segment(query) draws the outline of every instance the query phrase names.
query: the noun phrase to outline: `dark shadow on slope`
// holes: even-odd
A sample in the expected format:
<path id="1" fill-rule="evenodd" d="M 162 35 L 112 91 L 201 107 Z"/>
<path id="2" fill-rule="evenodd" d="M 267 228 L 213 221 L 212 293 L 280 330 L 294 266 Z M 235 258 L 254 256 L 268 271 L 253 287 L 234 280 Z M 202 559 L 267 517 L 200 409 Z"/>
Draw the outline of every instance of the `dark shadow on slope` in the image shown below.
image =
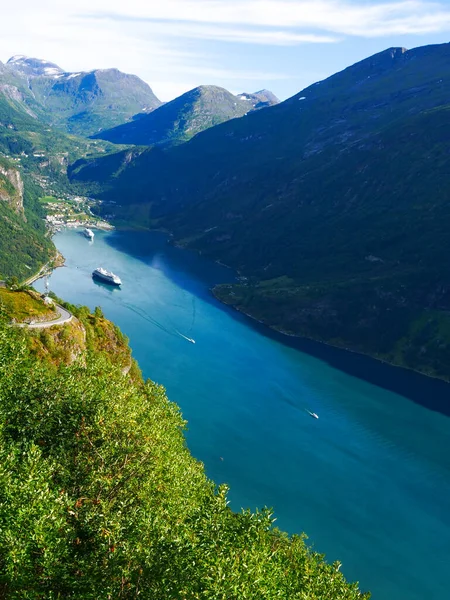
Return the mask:
<path id="1" fill-rule="evenodd" d="M 245 324 L 262 335 L 276 342 L 314 357 L 345 373 L 387 390 L 398 394 L 428 409 L 450 416 L 450 385 L 442 380 L 434 379 L 406 369 L 392 366 L 367 356 L 351 352 L 311 340 L 284 335 L 221 303 L 211 294 L 210 289 L 217 283 L 231 283 L 237 280 L 232 270 L 205 259 L 194 252 L 178 248 L 169 243 L 169 235 L 158 232 L 135 232 L 131 235 L 117 231 L 108 237 L 106 242 L 116 249 L 131 255 L 160 270 L 178 286 L 227 312 L 235 319 Z"/>

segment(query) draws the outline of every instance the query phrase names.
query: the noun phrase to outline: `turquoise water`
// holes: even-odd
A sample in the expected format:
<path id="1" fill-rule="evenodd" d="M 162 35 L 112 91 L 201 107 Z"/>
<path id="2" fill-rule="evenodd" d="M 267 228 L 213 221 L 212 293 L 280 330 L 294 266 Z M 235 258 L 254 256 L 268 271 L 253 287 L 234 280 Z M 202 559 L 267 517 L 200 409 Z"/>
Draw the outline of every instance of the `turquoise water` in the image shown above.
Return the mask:
<path id="1" fill-rule="evenodd" d="M 292 346 L 281 344 L 282 335 L 273 334 L 214 300 L 207 289 L 216 282 L 233 280 L 232 272 L 191 253 L 171 247 L 161 234 L 127 232 L 97 233 L 92 245 L 76 231 L 66 231 L 55 236 L 55 243 L 66 258 L 66 267 L 56 270 L 49 281 L 53 292 L 73 303 L 102 307 L 106 316 L 116 322 L 126 334 L 144 375 L 162 383 L 189 423 L 186 437 L 192 453 L 204 462 L 207 473 L 217 482 L 229 483 L 232 508 L 273 506 L 278 525 L 292 533 L 306 531 L 311 544 L 331 560 L 340 559 L 345 575 L 373 593 L 375 600 L 439 600 L 448 597 L 448 567 L 450 560 L 450 417 L 427 406 L 450 410 L 450 387 L 358 356 L 312 343 L 287 340 Z M 91 271 L 101 265 L 122 277 L 122 290 L 93 282 Z M 320 420 L 310 418 L 305 409 L 319 413 Z M 196 340 L 195 345 L 187 341 L 182 335 Z M 35 287 L 43 290 L 42 280 Z"/>

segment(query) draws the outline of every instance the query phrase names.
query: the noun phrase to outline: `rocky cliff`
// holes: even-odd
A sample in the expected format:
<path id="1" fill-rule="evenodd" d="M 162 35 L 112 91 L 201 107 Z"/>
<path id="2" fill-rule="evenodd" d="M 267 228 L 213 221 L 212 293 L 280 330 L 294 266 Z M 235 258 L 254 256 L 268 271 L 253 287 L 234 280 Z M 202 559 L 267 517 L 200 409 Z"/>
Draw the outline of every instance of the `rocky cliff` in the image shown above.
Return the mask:
<path id="1" fill-rule="evenodd" d="M 0 200 L 8 203 L 15 213 L 21 214 L 25 220 L 23 202 L 24 185 L 19 170 L 4 160 L 0 160 Z"/>

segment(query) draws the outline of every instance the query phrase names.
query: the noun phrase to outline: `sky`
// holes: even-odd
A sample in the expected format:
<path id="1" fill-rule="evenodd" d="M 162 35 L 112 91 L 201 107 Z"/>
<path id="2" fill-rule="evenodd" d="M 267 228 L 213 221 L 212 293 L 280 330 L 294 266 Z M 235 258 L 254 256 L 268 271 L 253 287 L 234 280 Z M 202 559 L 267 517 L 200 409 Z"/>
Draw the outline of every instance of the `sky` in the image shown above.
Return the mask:
<path id="1" fill-rule="evenodd" d="M 206 84 L 220 85 L 235 93 L 270 89 L 282 100 L 362 59 L 392 46 L 412 47 L 450 41 L 450 0 L 119 0 L 22 0 L 10 3 L 2 11 L 4 22 L 0 39 L 0 60 L 5 63 L 10 56 L 20 54 L 50 60 L 67 71 L 74 72 L 113 67 L 137 75 L 149 84 L 160 100 L 167 101 L 199 85 Z"/>

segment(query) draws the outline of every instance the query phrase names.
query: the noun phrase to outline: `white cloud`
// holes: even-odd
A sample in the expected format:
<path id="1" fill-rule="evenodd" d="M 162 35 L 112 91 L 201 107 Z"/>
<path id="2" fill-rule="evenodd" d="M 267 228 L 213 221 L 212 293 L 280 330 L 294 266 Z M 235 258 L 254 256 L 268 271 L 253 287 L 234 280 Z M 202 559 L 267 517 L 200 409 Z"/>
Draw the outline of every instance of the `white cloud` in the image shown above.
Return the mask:
<path id="1" fill-rule="evenodd" d="M 46 58 L 56 62 L 65 69 L 76 71 L 115 66 L 124 71 L 136 73 L 151 84 L 157 94 L 166 100 L 181 90 L 185 91 L 201 83 L 213 83 L 236 88 L 246 81 L 261 84 L 289 77 L 290 73 L 280 64 L 280 72 L 265 72 L 264 68 L 253 70 L 243 64 L 240 70 L 228 61 L 224 51 L 218 56 L 216 42 L 230 42 L 230 48 L 238 44 L 246 44 L 242 51 L 250 55 L 252 45 L 256 56 L 258 47 L 272 47 L 331 44 L 350 37 L 369 38 L 410 34 L 433 34 L 450 30 L 450 9 L 445 1 L 409 0 L 375 0 L 371 3 L 348 0 L 146 0 L 79 0 L 71 4 L 59 0 L 24 0 L 8 5 L 8 26 L 4 27 L 0 39 L 0 55 L 5 61 L 10 55 L 19 53 Z"/>
<path id="2" fill-rule="evenodd" d="M 336 34 L 367 36 L 379 36 L 395 33 L 423 33 L 445 31 L 450 27 L 450 12 L 446 3 L 423 0 L 400 0 L 389 2 L 381 2 L 376 0 L 371 4 L 362 5 L 356 1 L 344 0 L 167 0 L 144 3 L 140 0 L 127 0 L 126 9 L 116 1 L 98 0 L 94 7 L 88 6 L 85 14 L 109 15 L 121 18 L 198 23 L 259 26 L 260 27 L 280 27 L 292 29 L 305 29 L 302 33 L 308 35 L 311 29 L 332 32 Z M 82 0 L 81 5 L 77 2 L 77 9 L 82 10 L 86 2 Z"/>
<path id="3" fill-rule="evenodd" d="M 150 21 L 146 23 L 157 28 L 159 34 L 176 37 L 232 42 L 238 42 L 250 44 L 277 45 L 296 45 L 306 43 L 333 43 L 338 41 L 338 38 L 334 36 L 312 33 L 296 33 L 291 31 L 260 29 L 258 30 L 246 28 L 223 27 L 215 25 L 192 24 Z"/>

